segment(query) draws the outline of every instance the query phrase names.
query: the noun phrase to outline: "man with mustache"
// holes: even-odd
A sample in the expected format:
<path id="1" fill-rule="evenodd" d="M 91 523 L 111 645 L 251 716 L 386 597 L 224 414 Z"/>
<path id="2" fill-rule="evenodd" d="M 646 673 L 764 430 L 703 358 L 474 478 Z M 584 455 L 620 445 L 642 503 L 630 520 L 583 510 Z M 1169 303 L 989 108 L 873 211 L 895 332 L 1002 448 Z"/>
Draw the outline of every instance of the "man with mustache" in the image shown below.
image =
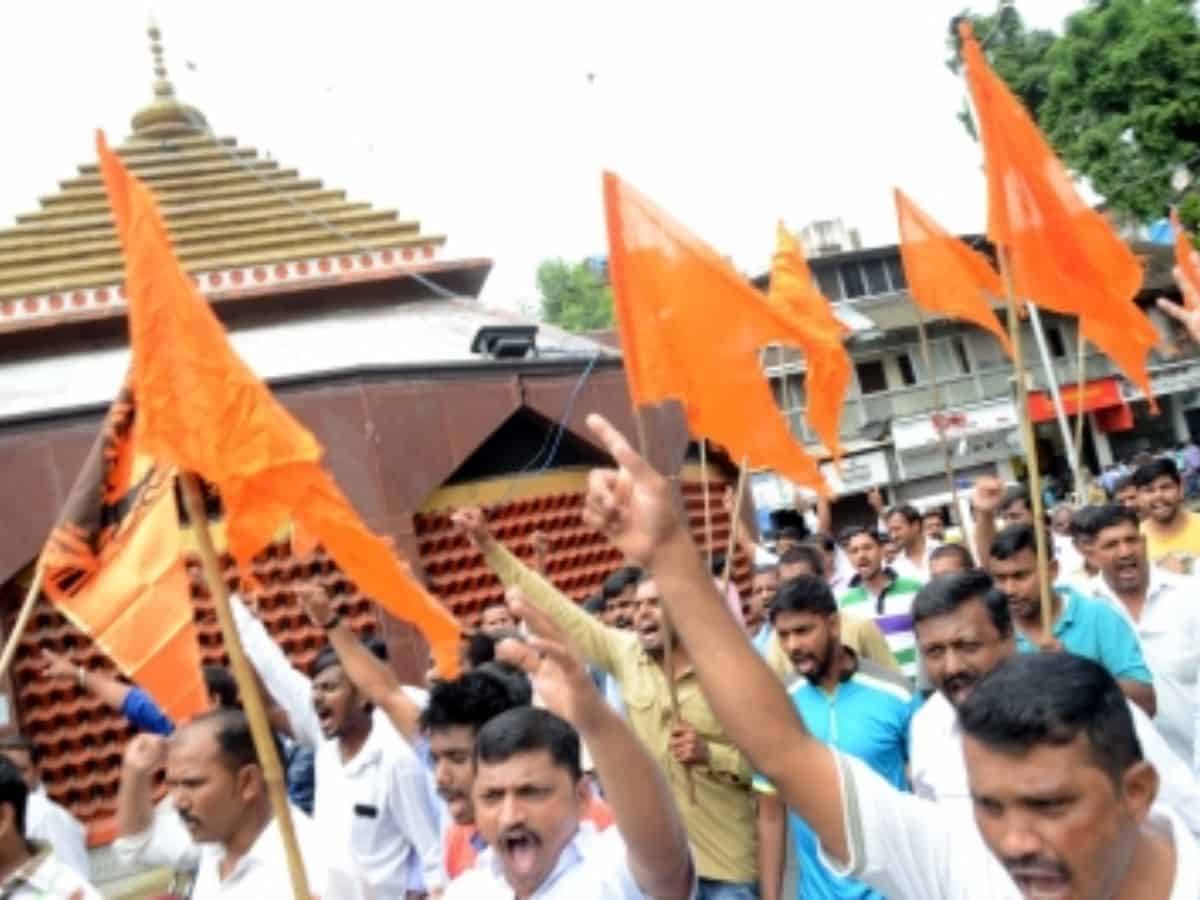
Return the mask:
<path id="1" fill-rule="evenodd" d="M 1200 671 L 1200 605 L 1196 597 L 1200 582 L 1195 577 L 1176 575 L 1150 563 L 1145 535 L 1139 531 L 1137 515 L 1122 506 L 1112 505 L 1098 509 L 1087 521 L 1091 558 L 1101 575 L 1092 582 L 1096 594 L 1127 613 L 1134 625 L 1154 681 L 1157 700 L 1156 725 L 1181 759 L 1194 768 L 1200 760 L 1200 743 L 1195 739 L 1199 712 L 1197 694 Z"/>
<path id="2" fill-rule="evenodd" d="M 991 578 L 979 569 L 933 579 L 918 595 L 913 608 L 916 633 L 928 674 L 936 691 L 914 715 L 911 725 L 911 771 L 914 791 L 955 817 L 964 832 L 977 832 L 958 711 L 976 687 L 1005 660 L 1016 653 L 1013 624 L 1006 597 L 993 588 Z M 1200 831 L 1200 788 L 1188 767 L 1176 758 L 1145 713 L 1133 703 L 1128 706 L 1143 755 L 1159 774 L 1160 787 L 1156 802 L 1169 808 L 1194 834 Z M 998 869 L 981 836 L 974 848 L 962 848 L 976 857 L 980 886 L 987 885 L 996 899 L 1012 896 L 1011 878 Z"/>
<path id="3" fill-rule="evenodd" d="M 313 661 L 308 677 L 294 669 L 281 648 L 243 604 L 235 599 L 230 605 L 247 655 L 271 696 L 287 714 L 296 741 L 316 748 L 314 822 L 328 844 L 335 846 L 359 866 L 377 895 L 400 898 L 410 893 L 418 896 L 443 884 L 436 812 L 430 798 L 428 775 L 412 747 L 348 677 L 334 646 L 326 646 Z M 317 624 L 328 633 L 341 625 L 337 612 Z"/>
<path id="4" fill-rule="evenodd" d="M 548 616 L 591 665 L 605 669 L 620 686 L 630 727 L 666 773 L 693 845 L 700 882 L 698 900 L 750 900 L 756 896 L 757 866 L 754 798 L 749 763 L 718 726 L 693 674 L 694 661 L 674 637 L 674 627 L 660 609 L 658 582 L 646 574 L 636 588 L 637 601 L 633 634 L 601 625 L 492 538 L 480 509 L 461 509 L 452 518 L 482 552 L 487 563 L 508 587 L 520 587 L 528 604 Z M 716 605 L 738 632 L 740 641 L 750 648 L 740 624 L 730 615 L 724 598 Z M 670 681 L 678 701 L 679 717 L 672 714 Z M 717 591 L 713 577 L 706 573 L 708 591 Z M 669 657 L 664 650 L 668 639 L 675 645 Z"/>
<path id="5" fill-rule="evenodd" d="M 507 711 L 529 705 L 517 702 L 505 685 L 486 672 L 468 672 L 456 679 L 439 683 L 431 690 L 428 704 L 420 714 L 420 726 L 428 742 L 438 792 L 452 821 L 443 836 L 443 862 L 450 879 L 456 878 L 472 866 L 486 843 L 476 823 L 472 792 L 475 776 L 473 753 L 477 735 L 488 722 Z M 590 789 L 580 816 L 591 823 L 599 832 L 613 823 L 611 810 Z"/>
<path id="6" fill-rule="evenodd" d="M 506 640 L 498 647 L 499 657 L 524 669 L 549 709 L 522 707 L 506 711 L 485 724 L 476 738 L 473 755 L 475 774 L 472 797 L 478 829 L 487 846 L 477 865 L 450 883 L 444 900 L 634 900 L 689 900 L 696 897 L 697 881 L 686 832 L 662 773 L 631 731 L 598 694 L 581 660 L 566 647 L 564 634 L 539 609 L 518 599 L 514 606 L 535 636 L 528 643 Z M 599 833 L 582 815 L 592 795 L 580 767 L 581 737 L 592 747 L 597 770 L 606 785 L 615 817 L 615 826 Z"/>
<path id="7" fill-rule="evenodd" d="M 290 877 L 283 844 L 245 714 L 238 709 L 220 709 L 198 716 L 167 739 L 146 733 L 136 736 L 126 748 L 117 816 L 122 843 L 144 855 L 170 860 L 177 869 L 196 867 L 196 875 L 191 894 L 192 900 L 261 900 L 290 894 Z M 340 857 L 330 849 L 329 839 L 299 809 L 291 808 L 291 819 L 311 892 L 320 898 L 359 898 L 368 896 L 365 883 L 355 868 L 339 864 Z M 165 759 L 167 792 L 187 835 L 156 827 L 152 810 L 153 777 Z"/>
<path id="8" fill-rule="evenodd" d="M 1067 653 L 1014 654 L 978 685 L 960 711 L 967 768 L 980 829 L 993 855 L 1007 866 L 1019 889 L 1009 896 L 1071 900 L 1184 900 L 1200 896 L 1200 859 L 1190 832 L 1170 814 L 1149 813 L 1159 778 L 1142 757 L 1127 705 L 1114 679 L 1096 663 Z M 979 874 L 963 843 L 976 841 L 932 804 L 897 790 L 860 761 L 840 753 L 813 737 L 795 712 L 784 688 L 720 607 L 700 555 L 682 519 L 670 481 L 655 471 L 605 419 L 591 414 L 587 423 L 619 468 L 592 471 L 584 507 L 584 522 L 603 533 L 623 554 L 652 571 L 715 715 L 787 804 L 818 836 L 824 858 L 841 873 L 864 881 L 892 900 L 974 900 L 991 896 L 977 886 Z"/>
<path id="9" fill-rule="evenodd" d="M 867 763 L 877 773 L 899 789 L 906 789 L 908 725 L 912 710 L 910 693 L 896 674 L 871 674 L 841 642 L 839 615 L 831 592 L 824 580 L 813 575 L 804 575 L 783 582 L 771 607 L 772 622 L 781 645 L 800 678 L 788 689 L 794 706 L 813 736 Z M 793 816 L 790 822 L 800 873 L 796 897 L 852 898 L 859 900 L 881 897 L 866 885 L 834 875 L 820 860 L 816 836 L 803 821 Z M 762 900 L 780 900 L 784 855 L 784 807 L 768 780 L 756 777 L 754 784 L 759 793 L 760 887 Z"/>
<path id="10" fill-rule="evenodd" d="M 1200 555 L 1200 515 L 1185 507 L 1182 480 L 1175 462 L 1168 458 L 1158 458 L 1139 467 L 1133 473 L 1132 480 L 1137 489 L 1138 502 L 1145 518 L 1141 525 L 1142 533 L 1146 536 L 1148 557 L 1157 565 L 1168 557 L 1180 557 L 1190 562 Z"/>
<path id="11" fill-rule="evenodd" d="M 852 527 L 843 532 L 843 541 L 851 562 L 857 573 L 850 583 L 850 590 L 838 597 L 838 607 L 846 616 L 873 621 L 884 635 L 902 673 L 911 679 L 917 675 L 917 658 L 912 635 L 910 610 L 912 601 L 922 584 L 914 579 L 902 576 L 884 562 L 883 544 L 880 535 L 866 528 Z"/>
<path id="12" fill-rule="evenodd" d="M 1058 567 L 1053 555 L 1053 544 L 1047 543 L 1049 569 L 1045 577 L 1050 582 L 1051 634 L 1044 633 L 1041 609 L 1041 581 L 1038 575 L 1036 537 L 1031 524 L 1006 526 L 992 541 L 988 569 L 997 586 L 1007 598 L 1015 625 L 1017 648 L 1023 652 L 1034 652 L 1039 649 L 1062 650 L 1092 659 L 1106 668 L 1118 681 L 1123 691 L 1150 715 L 1155 714 L 1156 698 L 1152 677 L 1136 635 L 1128 620 L 1109 604 L 1084 595 L 1063 583 L 1057 583 Z"/>

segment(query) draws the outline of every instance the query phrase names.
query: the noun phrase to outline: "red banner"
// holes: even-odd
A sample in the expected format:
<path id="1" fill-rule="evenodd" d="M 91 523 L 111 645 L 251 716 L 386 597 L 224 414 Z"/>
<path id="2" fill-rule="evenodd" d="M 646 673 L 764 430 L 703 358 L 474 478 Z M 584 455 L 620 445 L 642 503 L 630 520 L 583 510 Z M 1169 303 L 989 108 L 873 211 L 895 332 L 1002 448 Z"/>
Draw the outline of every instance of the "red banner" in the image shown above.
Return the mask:
<path id="1" fill-rule="evenodd" d="M 1107 378 L 1084 383 L 1082 387 L 1075 384 L 1062 386 L 1060 390 L 1064 409 L 1068 416 L 1082 411 L 1091 411 L 1125 405 L 1116 379 Z M 1056 415 L 1051 395 L 1046 391 L 1034 391 L 1029 394 L 1029 410 L 1032 421 L 1037 422 L 1052 421 Z"/>

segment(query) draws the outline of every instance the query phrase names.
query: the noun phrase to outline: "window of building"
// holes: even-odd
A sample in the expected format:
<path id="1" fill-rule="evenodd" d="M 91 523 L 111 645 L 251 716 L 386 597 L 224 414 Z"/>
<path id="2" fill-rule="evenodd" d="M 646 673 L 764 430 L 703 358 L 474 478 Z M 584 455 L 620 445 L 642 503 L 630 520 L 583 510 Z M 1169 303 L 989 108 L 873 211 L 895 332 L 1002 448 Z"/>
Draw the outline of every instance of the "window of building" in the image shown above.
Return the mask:
<path id="1" fill-rule="evenodd" d="M 885 263 L 881 258 L 862 262 L 862 269 L 865 276 L 867 290 L 870 295 L 881 295 L 890 293 L 891 289 L 889 285 Z"/>
<path id="2" fill-rule="evenodd" d="M 907 282 L 904 273 L 900 256 L 888 258 L 885 262 L 891 288 L 894 291 L 901 291 L 907 289 Z"/>
<path id="3" fill-rule="evenodd" d="M 1052 357 L 1057 359 L 1066 358 L 1066 349 L 1064 340 L 1060 329 L 1056 327 L 1049 327 L 1045 329 L 1045 333 L 1049 349 Z"/>
<path id="4" fill-rule="evenodd" d="M 952 344 L 956 358 L 962 374 L 969 374 L 971 371 L 970 359 L 964 339 L 960 337 L 953 338 Z"/>
<path id="5" fill-rule="evenodd" d="M 861 394 L 869 394 L 882 392 L 888 389 L 883 362 L 879 360 L 857 362 L 855 367 L 858 379 Z"/>
<path id="6" fill-rule="evenodd" d="M 867 295 L 867 289 L 858 263 L 846 263 L 839 267 L 840 272 L 845 291 L 845 297 L 852 299 Z"/>
<path id="7" fill-rule="evenodd" d="M 912 358 L 909 353 L 902 353 L 897 355 L 896 359 L 898 368 L 902 381 L 905 386 L 911 386 L 917 383 L 917 376 Z"/>
<path id="8" fill-rule="evenodd" d="M 816 281 L 823 296 L 830 301 L 834 302 L 844 299 L 841 283 L 836 266 L 832 268 L 826 268 L 815 271 Z"/>

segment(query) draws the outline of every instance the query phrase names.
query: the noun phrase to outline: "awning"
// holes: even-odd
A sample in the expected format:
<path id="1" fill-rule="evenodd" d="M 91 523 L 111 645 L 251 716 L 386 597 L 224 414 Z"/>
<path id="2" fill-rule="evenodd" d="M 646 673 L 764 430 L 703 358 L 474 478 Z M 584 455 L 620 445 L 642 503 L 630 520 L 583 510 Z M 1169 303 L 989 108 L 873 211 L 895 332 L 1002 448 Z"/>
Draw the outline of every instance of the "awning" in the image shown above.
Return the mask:
<path id="1" fill-rule="evenodd" d="M 1067 415 L 1077 414 L 1081 411 L 1088 412 L 1124 406 L 1125 402 L 1117 379 L 1110 377 L 1086 382 L 1081 386 L 1077 384 L 1060 385 L 1060 392 L 1063 408 Z M 1032 421 L 1037 423 L 1051 421 L 1056 418 L 1056 411 L 1051 394 L 1043 389 L 1029 393 L 1029 410 Z"/>

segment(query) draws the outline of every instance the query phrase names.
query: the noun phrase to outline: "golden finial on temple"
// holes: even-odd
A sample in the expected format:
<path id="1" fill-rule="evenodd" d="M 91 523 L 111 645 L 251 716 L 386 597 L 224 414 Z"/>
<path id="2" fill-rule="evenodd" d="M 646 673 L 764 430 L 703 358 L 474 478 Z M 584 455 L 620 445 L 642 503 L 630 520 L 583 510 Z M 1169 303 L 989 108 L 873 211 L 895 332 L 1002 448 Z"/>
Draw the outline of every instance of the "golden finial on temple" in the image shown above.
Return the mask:
<path id="1" fill-rule="evenodd" d="M 153 86 L 154 98 L 151 104 L 139 111 L 133 118 L 133 127 L 136 137 L 165 137 L 177 135 L 203 133 L 207 128 L 207 123 L 202 114 L 194 108 L 178 101 L 172 84 L 169 80 L 164 55 L 161 31 L 152 17 L 147 30 L 150 41 L 154 78 Z"/>

